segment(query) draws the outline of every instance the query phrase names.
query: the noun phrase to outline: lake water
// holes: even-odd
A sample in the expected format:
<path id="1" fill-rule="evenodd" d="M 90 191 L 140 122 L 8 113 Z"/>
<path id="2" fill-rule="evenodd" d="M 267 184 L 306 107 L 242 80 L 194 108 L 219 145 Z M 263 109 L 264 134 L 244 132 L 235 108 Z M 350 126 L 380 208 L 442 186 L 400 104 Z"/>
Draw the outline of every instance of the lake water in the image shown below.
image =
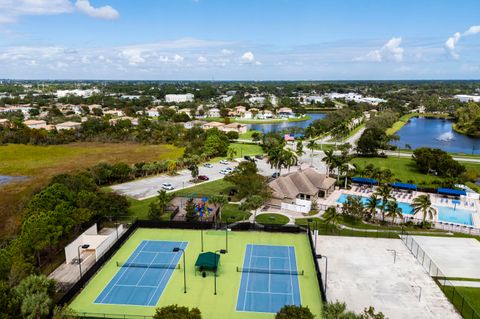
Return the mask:
<path id="1" fill-rule="evenodd" d="M 421 147 L 425 147 L 438 148 L 448 152 L 471 154 L 480 154 L 480 139 L 456 133 L 452 128 L 452 121 L 444 119 L 427 118 L 418 118 L 413 118 L 403 127 L 396 133 L 400 137 L 399 141 L 392 143 L 401 148 L 405 148 L 405 144 L 409 144 L 414 149 Z"/>
<path id="2" fill-rule="evenodd" d="M 0 175 L 0 187 L 12 181 L 17 180 L 24 180 L 25 178 L 26 177 L 18 176 L 12 176 Z"/>
<path id="3" fill-rule="evenodd" d="M 320 113 L 310 113 L 306 115 L 312 117 L 308 120 L 299 122 L 290 122 L 286 121 L 278 123 L 266 124 L 247 124 L 248 130 L 255 130 L 260 131 L 264 133 L 267 133 L 281 131 L 285 129 L 294 127 L 303 128 L 303 129 L 309 126 L 309 124 L 316 120 L 324 118 L 326 114 Z"/>

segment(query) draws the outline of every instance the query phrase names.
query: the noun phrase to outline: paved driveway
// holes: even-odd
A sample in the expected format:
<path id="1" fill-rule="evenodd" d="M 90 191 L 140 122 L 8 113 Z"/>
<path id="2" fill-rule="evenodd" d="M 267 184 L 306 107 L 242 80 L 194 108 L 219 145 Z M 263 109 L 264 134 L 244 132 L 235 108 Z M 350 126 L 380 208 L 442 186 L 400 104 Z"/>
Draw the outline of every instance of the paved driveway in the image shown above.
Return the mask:
<path id="1" fill-rule="evenodd" d="M 111 187 L 116 193 L 134 198 L 140 200 L 155 197 L 162 188 L 162 183 L 171 183 L 175 189 L 168 192 L 172 192 L 199 184 L 195 184 L 191 182 L 192 179 L 190 170 L 181 170 L 177 175 L 173 176 L 166 175 L 164 174 L 152 177 L 149 177 L 121 184 L 115 185 Z M 235 167 L 239 164 L 236 162 L 231 162 L 227 165 L 216 163 L 212 163 L 213 167 L 212 168 L 208 168 L 201 165 L 199 168 L 199 175 L 205 175 L 209 177 L 211 182 L 222 178 L 225 176 L 219 173 L 221 169 L 228 167 Z"/>

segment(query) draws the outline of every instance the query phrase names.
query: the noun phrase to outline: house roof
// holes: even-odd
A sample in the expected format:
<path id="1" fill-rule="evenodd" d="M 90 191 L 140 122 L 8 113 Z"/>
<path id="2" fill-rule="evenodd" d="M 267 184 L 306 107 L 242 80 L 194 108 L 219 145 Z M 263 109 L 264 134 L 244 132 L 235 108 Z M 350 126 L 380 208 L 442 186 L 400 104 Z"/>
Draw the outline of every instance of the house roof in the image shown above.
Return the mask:
<path id="1" fill-rule="evenodd" d="M 326 190 L 335 184 L 335 179 L 326 176 L 311 168 L 307 168 L 307 169 L 294 172 L 280 177 L 269 183 L 269 185 L 273 191 L 273 197 L 280 198 L 295 198 L 300 194 L 313 195 L 317 194 L 319 190 Z"/>
<path id="2" fill-rule="evenodd" d="M 42 120 L 27 120 L 23 122 L 23 124 L 28 125 L 42 124 L 46 124 L 46 121 Z"/>
<path id="3" fill-rule="evenodd" d="M 205 125 L 205 126 L 216 127 L 221 127 L 225 125 L 224 123 L 218 122 L 210 122 L 206 124 Z"/>
<path id="4" fill-rule="evenodd" d="M 57 126 L 72 127 L 79 126 L 82 124 L 77 122 L 67 121 L 69 122 L 65 122 L 63 123 L 57 124 Z"/>

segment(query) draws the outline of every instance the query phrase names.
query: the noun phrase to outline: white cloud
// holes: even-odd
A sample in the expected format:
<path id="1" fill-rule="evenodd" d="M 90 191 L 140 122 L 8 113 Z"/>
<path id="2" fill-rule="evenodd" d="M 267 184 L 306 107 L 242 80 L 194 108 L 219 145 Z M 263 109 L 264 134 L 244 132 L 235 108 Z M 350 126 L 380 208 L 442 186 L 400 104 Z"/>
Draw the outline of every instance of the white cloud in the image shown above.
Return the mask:
<path id="1" fill-rule="evenodd" d="M 96 8 L 91 5 L 89 1 L 90 0 L 77 0 L 75 4 L 76 8 L 80 11 L 92 17 L 103 19 L 111 20 L 119 18 L 119 14 L 117 10 L 108 5 Z"/>
<path id="2" fill-rule="evenodd" d="M 393 37 L 384 44 L 382 48 L 370 51 L 366 55 L 352 59 L 355 61 L 360 61 L 381 62 L 387 60 L 392 60 L 396 62 L 400 62 L 403 61 L 404 52 L 404 48 L 400 47 L 402 41 L 402 37 Z"/>
<path id="3" fill-rule="evenodd" d="M 226 49 L 222 49 L 221 52 L 222 55 L 230 55 L 234 52 L 233 51 Z"/>
<path id="4" fill-rule="evenodd" d="M 458 32 L 456 32 L 453 36 L 448 38 L 444 45 L 446 50 L 454 59 L 458 59 L 459 58 L 459 54 L 456 51 L 456 47 L 461 37 L 461 34 Z"/>
<path id="5" fill-rule="evenodd" d="M 209 61 L 208 60 L 208 59 L 203 56 L 201 56 L 197 58 L 197 62 L 201 64 L 203 64 Z"/>
<path id="6" fill-rule="evenodd" d="M 480 25 L 476 25 L 478 26 L 471 26 L 464 34 L 464 36 L 474 35 L 478 33 L 480 33 Z"/>
<path id="7" fill-rule="evenodd" d="M 254 54 L 250 51 L 244 53 L 243 54 L 240 59 L 242 62 L 251 63 L 255 61 L 255 59 Z"/>
<path id="8" fill-rule="evenodd" d="M 132 49 L 125 49 L 121 51 L 121 56 L 125 57 L 127 60 L 129 65 L 137 65 L 145 62 L 145 60 L 142 56 L 142 51 L 134 48 L 130 48 Z"/>
<path id="9" fill-rule="evenodd" d="M 13 23 L 17 21 L 19 17 L 23 16 L 44 15 L 52 15 L 73 12 L 73 7 L 69 0 L 0 0 L 0 24 L 9 23 Z"/>
<path id="10" fill-rule="evenodd" d="M 476 25 L 478 26 L 472 26 L 466 31 L 462 34 L 460 32 L 456 32 L 453 36 L 448 38 L 444 45 L 444 47 L 448 54 L 455 59 L 459 59 L 460 56 L 457 50 L 457 45 L 461 39 L 462 37 L 466 37 L 474 35 L 480 33 L 480 25 Z"/>

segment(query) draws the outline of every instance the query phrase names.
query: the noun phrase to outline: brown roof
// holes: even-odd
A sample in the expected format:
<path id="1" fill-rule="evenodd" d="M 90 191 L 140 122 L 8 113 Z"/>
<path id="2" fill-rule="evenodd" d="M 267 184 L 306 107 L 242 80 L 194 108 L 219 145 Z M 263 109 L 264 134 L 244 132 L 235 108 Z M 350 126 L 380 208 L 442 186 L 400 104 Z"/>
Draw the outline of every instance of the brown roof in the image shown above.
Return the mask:
<path id="1" fill-rule="evenodd" d="M 295 198 L 300 194 L 304 194 L 313 196 L 317 194 L 319 190 L 327 190 L 335 184 L 335 179 L 328 177 L 324 174 L 322 174 L 312 168 L 307 168 L 307 169 L 294 172 L 280 177 L 269 183 L 270 188 L 273 190 L 273 197 L 278 198 Z"/>

